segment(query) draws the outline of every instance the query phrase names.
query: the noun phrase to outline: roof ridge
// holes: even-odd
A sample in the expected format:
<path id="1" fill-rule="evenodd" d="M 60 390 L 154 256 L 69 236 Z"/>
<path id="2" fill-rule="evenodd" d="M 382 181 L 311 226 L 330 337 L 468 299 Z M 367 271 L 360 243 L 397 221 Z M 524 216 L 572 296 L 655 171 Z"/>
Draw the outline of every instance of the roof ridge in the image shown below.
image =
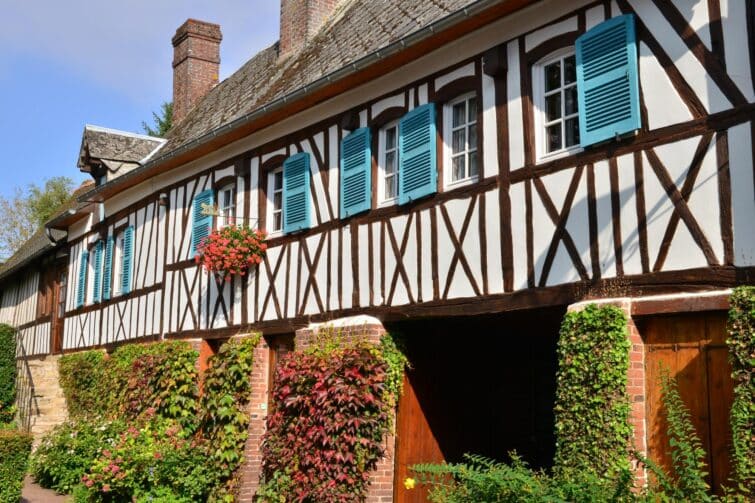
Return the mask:
<path id="1" fill-rule="evenodd" d="M 85 131 L 88 130 L 92 131 L 112 134 L 146 140 L 155 141 L 163 143 L 167 142 L 167 139 L 136 133 L 95 125 L 89 124 L 85 124 Z"/>

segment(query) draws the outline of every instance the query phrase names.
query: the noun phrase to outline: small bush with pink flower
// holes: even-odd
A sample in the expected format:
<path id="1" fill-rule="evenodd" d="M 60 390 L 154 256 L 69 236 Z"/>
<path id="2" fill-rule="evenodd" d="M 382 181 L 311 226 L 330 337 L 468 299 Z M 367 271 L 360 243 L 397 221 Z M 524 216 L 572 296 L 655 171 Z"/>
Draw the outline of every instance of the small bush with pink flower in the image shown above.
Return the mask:
<path id="1" fill-rule="evenodd" d="M 248 273 L 249 269 L 261 263 L 265 254 L 267 246 L 265 242 L 266 234 L 262 231 L 253 229 L 244 225 L 229 225 L 213 232 L 201 242 L 197 249 L 195 260 L 206 270 L 216 274 L 218 278 L 230 281 L 233 276 L 243 277 Z"/>

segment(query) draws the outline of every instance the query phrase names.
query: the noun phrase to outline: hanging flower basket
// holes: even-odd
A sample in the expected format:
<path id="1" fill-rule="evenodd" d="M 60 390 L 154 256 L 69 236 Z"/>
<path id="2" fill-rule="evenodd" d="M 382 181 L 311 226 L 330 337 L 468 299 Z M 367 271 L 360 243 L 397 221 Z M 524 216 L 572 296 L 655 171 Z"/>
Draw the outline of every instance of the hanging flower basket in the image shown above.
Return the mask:
<path id="1" fill-rule="evenodd" d="M 266 235 L 263 231 L 255 230 L 243 225 L 229 225 L 214 231 L 199 244 L 195 258 L 197 264 L 201 264 L 204 269 L 215 274 L 219 280 L 230 281 L 233 276 L 245 276 L 250 268 L 262 262 L 267 246 L 265 242 Z"/>

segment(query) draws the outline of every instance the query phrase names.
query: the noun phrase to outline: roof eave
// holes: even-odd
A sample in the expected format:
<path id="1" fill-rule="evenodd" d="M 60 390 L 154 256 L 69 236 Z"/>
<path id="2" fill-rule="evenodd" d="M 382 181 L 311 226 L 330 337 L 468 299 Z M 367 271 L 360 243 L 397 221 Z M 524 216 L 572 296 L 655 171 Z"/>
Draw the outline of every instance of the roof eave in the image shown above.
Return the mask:
<path id="1" fill-rule="evenodd" d="M 228 123 L 224 124 L 189 142 L 150 160 L 142 166 L 107 183 L 99 186 L 79 197 L 79 201 L 101 201 L 115 193 L 137 184 L 156 174 L 163 172 L 195 159 L 217 148 L 227 145 L 275 122 L 277 117 L 291 115 L 338 94 L 338 88 L 346 83 L 351 87 L 362 84 L 372 78 L 378 65 L 387 61 L 397 66 L 422 56 L 428 51 L 435 48 L 436 40 L 446 43 L 454 38 L 449 35 L 480 27 L 535 3 L 540 0 L 479 0 L 474 3 L 363 57 L 358 60 Z M 381 68 L 379 72 L 384 73 L 386 68 Z"/>

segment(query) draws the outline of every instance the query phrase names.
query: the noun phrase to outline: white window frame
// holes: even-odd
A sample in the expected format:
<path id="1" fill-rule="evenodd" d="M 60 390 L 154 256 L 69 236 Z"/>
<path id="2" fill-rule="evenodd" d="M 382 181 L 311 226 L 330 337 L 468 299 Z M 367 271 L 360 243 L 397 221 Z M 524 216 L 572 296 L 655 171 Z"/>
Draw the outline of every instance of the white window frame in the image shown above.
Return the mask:
<path id="1" fill-rule="evenodd" d="M 575 48 L 571 46 L 556 51 L 543 58 L 532 66 L 532 78 L 533 108 L 535 128 L 536 158 L 539 163 L 575 154 L 583 150 L 581 143 L 568 147 L 563 147 L 559 150 L 551 152 L 546 152 L 547 140 L 545 129 L 546 120 L 545 101 L 545 81 L 544 70 L 546 66 L 557 61 L 575 55 Z M 579 118 L 580 109 L 576 114 L 565 116 L 565 100 L 561 99 L 562 115 L 559 120 L 563 123 L 569 118 Z M 561 83 L 563 83 L 564 64 L 561 64 Z M 565 135 L 562 135 L 562 141 L 565 142 Z M 562 93 L 563 86 L 558 90 Z M 575 80 L 574 86 L 578 85 Z"/>
<path id="2" fill-rule="evenodd" d="M 278 236 L 283 234 L 283 217 L 283 182 L 282 178 L 283 174 L 283 167 L 281 166 L 267 172 L 267 200 L 266 221 L 267 219 L 266 229 L 268 236 Z M 281 192 L 281 206 L 280 210 L 276 210 L 274 207 L 274 193 L 277 191 L 274 188 L 275 176 L 277 173 L 281 173 L 281 187 L 277 192 Z M 281 216 L 281 228 L 276 230 L 272 228 L 274 221 L 274 215 L 280 211 Z"/>
<path id="3" fill-rule="evenodd" d="M 381 127 L 378 134 L 378 196 L 378 206 L 382 207 L 396 204 L 398 202 L 399 178 L 399 151 L 398 147 L 399 139 L 399 121 L 397 120 L 388 123 Z M 385 159 L 388 152 L 386 148 L 386 141 L 387 131 L 395 127 L 395 144 L 392 150 L 394 154 L 395 170 L 393 174 L 396 189 L 394 197 L 386 197 L 385 184 L 386 175 L 385 166 Z"/>
<path id="4" fill-rule="evenodd" d="M 217 192 L 218 209 L 217 226 L 218 229 L 222 228 L 226 226 L 236 224 L 236 212 L 237 204 L 236 197 L 237 199 L 236 184 L 234 183 L 228 183 L 220 188 Z M 223 201 L 227 192 L 231 192 L 230 205 L 224 206 Z M 230 210 L 230 217 L 225 217 L 226 210 Z"/>
<path id="5" fill-rule="evenodd" d="M 482 169 L 482 153 L 478 147 L 480 144 L 481 124 L 479 120 L 481 101 L 476 92 L 470 92 L 459 96 L 445 103 L 443 107 L 443 154 L 444 188 L 454 188 L 477 182 L 480 178 L 480 174 Z M 469 168 L 469 156 L 470 152 L 476 152 L 477 158 L 478 174 L 457 180 L 453 180 L 452 158 L 453 156 L 452 148 L 453 128 L 453 109 L 454 105 L 467 101 L 471 98 L 475 98 L 477 103 L 477 113 L 474 124 L 477 130 L 477 138 L 479 139 L 472 150 L 468 142 L 469 136 L 466 132 L 466 140 L 467 144 L 464 152 L 465 160 L 465 169 L 468 174 Z M 470 123 L 466 122 L 463 127 L 468 128 Z M 464 118 L 468 120 L 468 116 Z"/>
<path id="6" fill-rule="evenodd" d="M 112 269 L 111 271 L 112 295 L 113 298 L 124 294 L 121 290 L 122 283 L 123 261 L 124 256 L 123 249 L 125 242 L 125 233 L 123 229 L 116 234 L 114 241 Z"/>

